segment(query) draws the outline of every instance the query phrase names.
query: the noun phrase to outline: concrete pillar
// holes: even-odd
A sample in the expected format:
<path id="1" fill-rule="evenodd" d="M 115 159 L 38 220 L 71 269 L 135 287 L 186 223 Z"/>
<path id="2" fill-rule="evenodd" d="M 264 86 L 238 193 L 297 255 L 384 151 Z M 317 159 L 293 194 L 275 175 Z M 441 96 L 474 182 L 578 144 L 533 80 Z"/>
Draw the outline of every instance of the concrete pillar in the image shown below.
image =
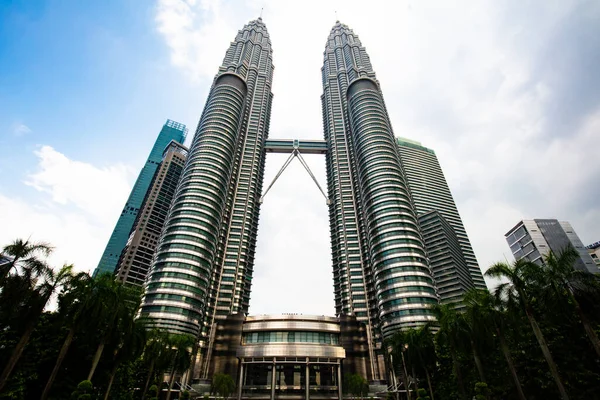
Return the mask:
<path id="1" fill-rule="evenodd" d="M 307 356 L 306 360 L 305 373 L 305 400 L 309 400 L 310 394 L 309 392 L 310 388 L 310 380 L 309 363 L 309 359 Z"/>
<path id="2" fill-rule="evenodd" d="M 238 394 L 237 399 L 240 400 L 241 400 L 242 396 L 242 389 L 244 382 L 244 358 L 240 359 L 240 372 L 238 384 Z"/>
<path id="3" fill-rule="evenodd" d="M 342 386 L 342 382 L 341 365 L 341 361 L 338 361 L 337 368 L 337 372 L 338 396 L 338 400 L 342 400 L 343 399 Z"/>
<path id="4" fill-rule="evenodd" d="M 275 396 L 276 376 L 276 362 L 274 357 L 273 360 L 272 373 L 271 392 L 271 400 L 275 400 Z"/>

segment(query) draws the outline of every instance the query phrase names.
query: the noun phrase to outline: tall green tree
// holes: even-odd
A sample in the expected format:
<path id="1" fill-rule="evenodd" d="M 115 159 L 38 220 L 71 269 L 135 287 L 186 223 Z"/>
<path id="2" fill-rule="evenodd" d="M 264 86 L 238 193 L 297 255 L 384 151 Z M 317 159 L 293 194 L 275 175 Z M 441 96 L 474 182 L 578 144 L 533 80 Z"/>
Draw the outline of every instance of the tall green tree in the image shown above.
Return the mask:
<path id="1" fill-rule="evenodd" d="M 53 250 L 52 246 L 45 242 L 33 242 L 29 240 L 17 239 L 4 247 L 1 254 L 10 258 L 11 261 L 0 266 L 0 285 L 2 285 L 6 277 L 12 273 L 19 273 L 19 269 L 23 271 L 30 271 L 40 276 L 45 273 L 46 266 L 43 260 L 50 255 Z"/>
<path id="2" fill-rule="evenodd" d="M 504 356 L 520 400 L 526 400 L 510 351 L 507 344 L 505 335 L 507 318 L 510 318 L 501 299 L 494 297 L 486 290 L 472 290 L 467 292 L 463 301 L 466 307 L 466 315 L 471 325 L 476 326 L 471 332 L 477 335 L 478 340 L 484 339 L 489 341 L 494 332 L 500 343 L 500 347 Z"/>
<path id="3" fill-rule="evenodd" d="M 543 285 L 547 292 L 556 297 L 559 305 L 572 304 L 576 311 L 581 321 L 585 331 L 598 357 L 600 358 L 600 341 L 591 321 L 597 312 L 600 301 L 600 276 L 574 268 L 575 262 L 579 256 L 578 252 L 571 244 L 557 254 L 551 251 L 544 257 L 544 264 Z"/>
<path id="4" fill-rule="evenodd" d="M 25 348 L 45 307 L 52 295 L 70 280 L 73 278 L 72 265 L 66 265 L 56 272 L 47 266 L 38 272 L 32 272 L 27 269 L 23 269 L 21 277 L 12 277 L 16 280 L 22 279 L 29 282 L 29 290 L 22 296 L 28 299 L 28 303 L 24 305 L 22 312 L 25 319 L 25 328 L 0 376 L 0 391 L 2 390 Z"/>
<path id="5" fill-rule="evenodd" d="M 102 274 L 96 278 L 98 283 L 94 287 L 94 292 L 93 296 L 97 296 L 98 302 L 95 302 L 91 312 L 101 323 L 101 338 L 93 358 L 92 363 L 87 379 L 91 381 L 106 346 L 112 338 L 120 332 L 130 328 L 134 322 L 135 313 L 140 303 L 140 292 L 136 289 L 116 281 L 111 274 Z"/>
<path id="6" fill-rule="evenodd" d="M 225 400 L 227 400 L 232 393 L 234 392 L 235 388 L 235 381 L 230 375 L 226 374 L 219 374 L 214 375 L 212 379 L 211 388 L 211 393 L 215 394 L 219 394 Z"/>
<path id="7" fill-rule="evenodd" d="M 435 368 L 436 361 L 435 346 L 433 336 L 428 325 L 415 329 L 411 329 L 404 331 L 399 331 L 394 334 L 389 343 L 392 349 L 394 364 L 393 368 L 397 370 L 402 367 L 401 362 L 404 353 L 406 360 L 413 372 L 412 373 L 415 384 L 418 390 L 418 375 L 417 371 L 424 373 L 429 389 L 429 392 L 433 394 L 433 390 L 430 371 Z"/>
<path id="8" fill-rule="evenodd" d="M 147 367 L 148 371 L 143 390 L 142 400 L 146 399 L 148 388 L 155 373 L 164 371 L 168 368 L 170 360 L 169 353 L 170 347 L 169 349 L 168 335 L 160 330 L 154 329 L 149 332 L 148 333 L 146 346 L 145 347 L 142 360 Z"/>
<path id="9" fill-rule="evenodd" d="M 452 360 L 454 372 L 462 400 L 466 400 L 467 396 L 464 384 L 464 381 L 459 360 L 458 353 L 466 347 L 465 341 L 466 333 L 465 322 L 463 316 L 457 312 L 453 305 L 449 304 L 435 304 L 430 308 L 436 317 L 439 326 L 439 330 L 436 336 L 441 341 L 447 344 L 449 349 Z"/>
<path id="10" fill-rule="evenodd" d="M 68 331 L 58 355 L 56 362 L 46 384 L 40 400 L 45 400 L 48 398 L 51 388 L 76 334 L 86 324 L 91 327 L 90 322 L 97 322 L 94 315 L 89 312 L 97 307 L 92 304 L 101 300 L 95 297 L 94 298 L 92 289 L 95 282 L 87 273 L 79 273 L 64 288 L 58 299 L 59 312 L 63 319 L 64 325 L 68 327 Z"/>
<path id="11" fill-rule="evenodd" d="M 499 299 L 504 299 L 511 304 L 516 304 L 525 314 L 529 322 L 547 363 L 554 380 L 558 388 L 560 395 L 563 400 L 568 400 L 569 397 L 559 373 L 558 368 L 553 358 L 545 338 L 535 317 L 532 302 L 536 289 L 535 284 L 540 281 L 541 276 L 543 275 L 539 265 L 529 261 L 523 259 L 515 261 L 512 265 L 505 263 L 496 263 L 491 268 L 486 271 L 486 276 L 504 280 L 506 281 L 497 286 L 495 294 Z"/>
<path id="12" fill-rule="evenodd" d="M 145 326 L 141 323 L 135 320 L 132 324 L 125 326 L 125 330 L 120 331 L 120 337 L 119 337 L 113 360 L 113 365 L 109 376 L 109 380 L 105 395 L 104 400 L 108 400 L 113 382 L 118 368 L 123 363 L 133 361 L 142 355 L 145 347 L 147 335 Z M 132 322 L 134 316 L 132 315 Z"/>
<path id="13" fill-rule="evenodd" d="M 192 361 L 192 349 L 195 343 L 195 339 L 191 336 L 187 335 L 170 335 L 168 340 L 171 356 L 170 364 L 171 364 L 169 387 L 167 393 L 166 400 L 170 400 L 172 390 L 175 380 L 175 375 L 178 373 L 182 373 L 188 369 L 189 369 Z"/>

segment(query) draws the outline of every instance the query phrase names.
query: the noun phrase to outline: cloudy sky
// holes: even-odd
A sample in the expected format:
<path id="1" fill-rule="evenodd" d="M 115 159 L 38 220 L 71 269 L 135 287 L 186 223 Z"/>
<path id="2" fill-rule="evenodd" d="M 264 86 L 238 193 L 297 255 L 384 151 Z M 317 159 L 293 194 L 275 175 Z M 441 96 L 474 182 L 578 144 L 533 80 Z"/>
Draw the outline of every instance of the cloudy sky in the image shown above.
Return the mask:
<path id="1" fill-rule="evenodd" d="M 55 244 L 54 263 L 73 262 L 82 271 L 94 270 L 135 178 L 166 118 L 182 122 L 194 132 L 213 77 L 231 40 L 244 23 L 262 13 L 273 43 L 275 71 L 273 91 L 275 95 L 270 136 L 274 138 L 322 138 L 320 67 L 326 38 L 337 17 L 354 29 L 367 49 L 381 85 L 396 135 L 417 140 L 437 153 L 482 268 L 511 256 L 502 235 L 522 218 L 556 218 L 570 221 L 585 244 L 600 240 L 600 156 L 600 2 L 588 1 L 466 1 L 462 2 L 382 1 L 231 1 L 159 0 L 153 3 L 127 0 L 102 2 L 34 1 L 1 2 L 0 12 L 0 243 L 5 244 L 17 237 L 30 237 Z M 290 312 L 324 314 L 334 313 L 327 212 L 324 199 L 297 161 L 293 163 L 267 196 L 262 209 L 250 313 Z M 321 156 L 305 157 L 321 183 L 325 185 L 325 162 Z M 265 180 L 268 185 L 286 156 L 269 155 Z"/>

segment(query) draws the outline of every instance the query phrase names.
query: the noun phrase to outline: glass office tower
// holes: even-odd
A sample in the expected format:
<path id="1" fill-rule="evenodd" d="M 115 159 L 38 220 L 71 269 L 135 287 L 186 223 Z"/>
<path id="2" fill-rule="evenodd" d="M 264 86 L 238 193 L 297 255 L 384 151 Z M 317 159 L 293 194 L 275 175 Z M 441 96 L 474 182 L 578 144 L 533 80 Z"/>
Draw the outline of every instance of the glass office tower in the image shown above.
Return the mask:
<path id="1" fill-rule="evenodd" d="M 323 93 L 322 100 L 325 139 L 329 145 L 326 160 L 329 196 L 332 201 L 329 209 L 336 310 L 337 314 L 352 314 L 367 324 L 370 335 L 370 352 L 379 347 L 383 338 L 391 336 L 395 331 L 421 325 L 434 319 L 429 307 L 438 300 L 417 221 L 404 179 L 393 133 L 381 90 L 368 56 L 357 35 L 339 20 L 332 29 L 326 44 L 322 74 Z M 373 365 L 373 374 L 377 375 L 377 365 Z"/>
<path id="2" fill-rule="evenodd" d="M 418 215 L 419 217 L 436 210 L 452 228 L 460 246 L 464 262 L 457 262 L 454 267 L 456 287 L 452 290 L 448 290 L 450 282 L 442 283 L 447 288 L 440 294 L 442 302 L 459 302 L 462 298 L 459 292 L 465 293 L 469 288 L 487 289 L 483 276 L 464 226 L 453 197 L 442 170 L 435 152 L 431 149 L 422 146 L 419 142 L 403 138 L 396 138 L 406 180 Z M 434 256 L 431 260 L 431 267 L 435 275 L 437 268 L 438 274 L 449 268 L 447 263 Z M 428 235 L 435 234 L 433 230 L 423 227 L 423 233 Z M 431 238 L 425 237 L 425 242 L 436 243 Z M 431 251 L 438 252 L 432 247 Z M 444 271 L 445 275 L 451 271 Z M 449 242 L 444 244 L 450 246 Z M 422 221 L 430 220 L 426 218 Z"/>
<path id="3" fill-rule="evenodd" d="M 179 143 L 183 143 L 185 139 L 187 132 L 186 126 L 177 122 L 171 120 L 167 120 L 160 132 L 154 144 L 146 162 L 137 179 L 112 233 L 99 263 L 93 274 L 95 276 L 100 273 L 114 273 L 119 261 L 122 252 L 127 243 L 129 236 L 150 186 L 155 173 L 162 160 L 163 152 L 169 143 L 173 140 Z"/>
<path id="4" fill-rule="evenodd" d="M 259 212 L 259 199 L 261 194 L 265 159 L 264 142 L 268 135 L 272 99 L 271 86 L 273 70 L 271 42 L 265 25 L 260 18 L 245 25 L 232 42 L 215 78 L 190 148 L 188 158 L 181 177 L 146 286 L 140 316 L 154 326 L 174 332 L 199 335 L 201 346 L 210 353 L 215 323 L 231 314 L 248 312 Z"/>
<path id="5" fill-rule="evenodd" d="M 118 280 L 131 285 L 142 286 L 150 269 L 154 254 L 180 178 L 187 155 L 188 149 L 177 141 L 171 141 L 163 153 L 162 161 L 154 176 L 152 183 L 147 193 L 141 210 L 138 215 L 126 245 L 122 252 L 115 274 Z"/>

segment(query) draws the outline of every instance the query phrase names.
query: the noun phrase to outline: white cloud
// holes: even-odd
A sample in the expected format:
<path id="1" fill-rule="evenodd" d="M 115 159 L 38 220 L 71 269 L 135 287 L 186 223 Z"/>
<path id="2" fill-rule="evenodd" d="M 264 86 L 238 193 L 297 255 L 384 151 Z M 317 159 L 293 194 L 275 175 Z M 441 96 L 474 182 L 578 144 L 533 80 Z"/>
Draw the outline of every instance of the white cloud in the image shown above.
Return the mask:
<path id="1" fill-rule="evenodd" d="M 121 164 L 100 168 L 84 162 L 73 160 L 49 146 L 43 146 L 35 153 L 39 160 L 39 171 L 30 175 L 25 183 L 44 193 L 50 194 L 52 201 L 61 205 L 74 206 L 78 208 L 91 218 L 101 221 L 109 220 L 115 216 L 115 210 L 123 207 L 128 193 L 131 188 L 131 182 L 135 172 L 131 167 Z"/>
<path id="2" fill-rule="evenodd" d="M 522 218 L 557 218 L 571 221 L 585 243 L 600 239 L 598 225 L 600 188 L 594 184 L 600 165 L 596 153 L 600 111 L 599 81 L 595 67 L 599 58 L 597 18 L 600 14 L 600 7 L 591 2 L 524 3 L 520 2 L 455 2 L 369 1 L 316 1 L 288 2 L 276 1 L 198 2 L 161 0 L 157 9 L 157 26 L 171 50 L 172 62 L 196 80 L 211 81 L 231 40 L 246 21 L 256 17 L 261 6 L 273 45 L 275 72 L 273 90 L 275 95 L 271 123 L 271 137 L 322 137 L 320 68 L 326 38 L 337 16 L 361 37 L 380 81 L 396 135 L 419 140 L 437 153 L 483 269 L 510 254 L 502 235 Z M 318 302 L 330 304 L 333 297 L 327 219 L 319 194 L 301 170 L 289 170 L 268 196 L 262 209 L 251 313 L 279 310 L 294 312 L 319 312 L 303 302 L 307 292 Z M 280 166 L 273 155 L 268 157 L 265 186 Z M 323 162 L 317 165 L 319 180 L 324 183 Z M 274 289 L 284 284 L 285 290 Z"/>
<path id="3" fill-rule="evenodd" d="M 91 272 L 95 268 L 132 186 L 133 176 L 131 168 L 121 165 L 99 168 L 90 164 L 72 160 L 49 146 L 43 146 L 40 150 L 35 152 L 39 159 L 38 171 L 28 177 L 26 184 L 32 186 L 44 195 L 35 197 L 35 201 L 22 197 L 10 197 L 0 194 L 0 219 L 2 227 L 0 231 L 0 244 L 3 246 L 20 237 L 49 242 L 56 248 L 50 260 L 55 267 L 67 263 L 74 263 L 77 270 Z"/>
<path id="4" fill-rule="evenodd" d="M 26 125 L 22 123 L 14 123 L 12 127 L 12 131 L 15 136 L 19 137 L 23 136 L 32 132 L 32 130 Z"/>

